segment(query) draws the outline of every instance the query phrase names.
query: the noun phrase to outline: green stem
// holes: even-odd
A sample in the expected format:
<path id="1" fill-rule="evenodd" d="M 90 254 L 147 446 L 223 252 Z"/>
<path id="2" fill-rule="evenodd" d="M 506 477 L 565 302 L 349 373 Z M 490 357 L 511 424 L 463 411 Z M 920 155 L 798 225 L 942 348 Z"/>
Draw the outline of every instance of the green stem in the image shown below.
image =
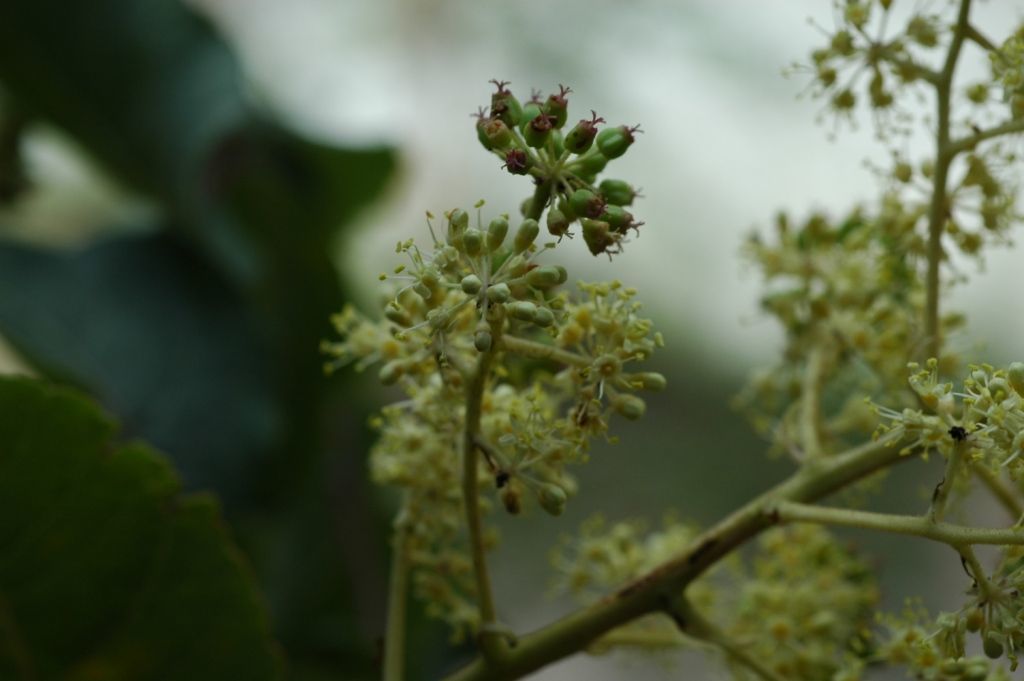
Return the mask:
<path id="1" fill-rule="evenodd" d="M 403 508 L 395 522 L 395 532 L 393 540 L 386 629 L 382 678 L 386 681 L 403 681 L 405 674 L 405 650 L 406 612 L 409 572 L 408 545 L 409 528 L 404 518 L 405 512 L 403 503 Z"/>
<path id="2" fill-rule="evenodd" d="M 998 47 L 975 27 L 972 25 L 968 25 L 966 31 L 966 37 L 974 42 L 983 49 L 989 51 L 994 51 L 998 50 Z"/>
<path id="3" fill-rule="evenodd" d="M 499 344 L 502 349 L 529 358 L 555 361 L 568 366 L 574 366 L 582 368 L 588 367 L 592 364 L 592 360 L 585 356 L 550 345 L 513 336 L 503 335 Z"/>
<path id="4" fill-rule="evenodd" d="M 819 506 L 787 501 L 778 503 L 773 510 L 781 522 L 805 522 L 834 525 L 916 536 L 947 544 L 954 547 L 977 545 L 1024 545 L 1024 529 L 978 528 L 931 521 L 919 516 L 898 515 Z"/>
<path id="5" fill-rule="evenodd" d="M 481 626 L 479 637 L 481 651 L 487 660 L 497 660 L 504 651 L 504 640 L 496 630 L 496 611 L 486 559 L 479 499 L 477 441 L 479 433 L 483 396 L 494 352 L 481 352 L 475 371 L 467 387 L 465 421 L 462 449 L 463 453 L 462 489 L 474 571 Z"/>
<path id="6" fill-rule="evenodd" d="M 536 185 L 533 197 L 526 218 L 530 219 L 539 220 L 548 202 L 551 192 L 551 181 L 545 180 Z"/>
<path id="7" fill-rule="evenodd" d="M 956 547 L 969 570 L 986 602 L 992 602 L 999 599 L 999 590 L 988 578 L 985 571 L 970 545 L 962 545 Z"/>
<path id="8" fill-rule="evenodd" d="M 955 141 L 950 141 L 947 147 L 947 154 L 952 157 L 962 152 L 970 150 L 982 142 L 991 139 L 1007 135 L 1020 133 L 1024 132 L 1024 118 L 1019 118 L 1004 123 L 995 127 L 979 131 L 974 134 Z"/>
<path id="9" fill-rule="evenodd" d="M 925 324 L 928 357 L 939 358 L 942 345 L 939 311 L 940 269 L 943 252 L 941 243 L 947 217 L 947 185 L 949 168 L 954 156 L 950 152 L 951 97 L 953 77 L 960 51 L 967 33 L 971 0 L 961 0 L 957 21 L 943 68 L 935 85 L 937 100 L 936 154 L 932 193 L 928 216 L 928 233 Z"/>
<path id="10" fill-rule="evenodd" d="M 943 519 L 946 506 L 952 490 L 956 475 L 960 466 L 964 447 L 962 443 L 956 443 L 947 461 L 943 478 L 935 490 L 927 516 L 930 521 L 937 523 Z"/>
<path id="11" fill-rule="evenodd" d="M 888 435 L 798 470 L 794 475 L 737 510 L 698 537 L 685 551 L 596 603 L 581 609 L 546 627 L 520 638 L 515 648 L 510 650 L 497 665 L 480 658 L 449 677 L 447 681 L 504 681 L 519 678 L 586 648 L 604 634 L 643 615 L 662 610 L 665 599 L 681 592 L 689 583 L 722 558 L 777 521 L 767 510 L 786 500 L 808 502 L 822 498 L 900 460 L 900 440 L 893 435 Z"/>

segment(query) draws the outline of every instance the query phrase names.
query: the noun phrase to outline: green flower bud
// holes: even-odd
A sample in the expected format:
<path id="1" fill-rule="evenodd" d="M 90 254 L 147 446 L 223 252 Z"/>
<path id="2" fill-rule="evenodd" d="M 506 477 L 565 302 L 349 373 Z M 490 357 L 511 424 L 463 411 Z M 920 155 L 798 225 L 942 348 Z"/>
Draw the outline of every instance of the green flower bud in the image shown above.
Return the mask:
<path id="1" fill-rule="evenodd" d="M 556 286 L 561 283 L 561 273 L 558 267 L 554 266 L 537 267 L 526 273 L 526 283 L 536 288 L 546 289 Z"/>
<path id="2" fill-rule="evenodd" d="M 1024 396 L 1024 362 L 1014 362 L 1008 367 L 1007 377 L 1011 386 L 1020 396 Z"/>
<path id="3" fill-rule="evenodd" d="M 553 208 L 548 211 L 546 219 L 548 232 L 552 235 L 561 238 L 568 232 L 570 225 L 570 221 L 562 210 L 557 208 Z"/>
<path id="4" fill-rule="evenodd" d="M 500 283 L 489 286 L 487 290 L 487 297 L 490 302 L 495 303 L 503 303 L 509 300 L 511 296 L 511 292 L 508 285 L 504 283 Z"/>
<path id="5" fill-rule="evenodd" d="M 565 267 L 558 265 L 555 266 L 559 273 L 559 277 L 558 284 L 563 284 L 567 281 L 568 275 L 567 269 Z"/>
<path id="6" fill-rule="evenodd" d="M 488 352 L 492 346 L 492 336 L 490 328 L 486 323 L 481 323 L 477 328 L 474 334 L 474 347 L 480 352 Z"/>
<path id="7" fill-rule="evenodd" d="M 472 257 L 477 255 L 483 250 L 484 240 L 484 236 L 482 232 L 474 228 L 466 230 L 463 236 L 463 246 L 466 254 Z"/>
<path id="8" fill-rule="evenodd" d="M 411 321 L 403 308 L 392 301 L 392 302 L 385 306 L 384 316 L 390 321 L 400 326 L 407 327 L 411 325 Z"/>
<path id="9" fill-rule="evenodd" d="M 550 136 L 553 126 L 554 119 L 547 114 L 541 113 L 535 117 L 524 127 L 523 132 L 524 138 L 527 145 L 533 148 L 541 148 L 545 146 Z"/>
<path id="10" fill-rule="evenodd" d="M 986 681 L 989 677 L 989 670 L 988 665 L 982 662 L 969 665 L 965 671 L 962 678 L 963 681 Z"/>
<path id="11" fill-rule="evenodd" d="M 506 125 L 511 126 L 516 125 L 520 120 L 523 114 L 522 107 L 518 101 L 506 87 L 509 83 L 505 81 L 492 80 L 491 82 L 495 84 L 497 88 L 496 92 L 492 94 L 491 103 L 491 117 L 502 120 Z"/>
<path id="12" fill-rule="evenodd" d="M 475 295 L 482 289 L 482 282 L 479 277 L 473 274 L 471 274 L 466 276 L 461 280 L 460 285 L 464 292 L 470 295 Z"/>
<path id="13" fill-rule="evenodd" d="M 633 187 L 624 181 L 612 179 L 607 179 L 602 181 L 599 187 L 599 191 L 608 203 L 618 206 L 630 206 L 637 194 Z"/>
<path id="14" fill-rule="evenodd" d="M 549 309 L 545 307 L 537 307 L 537 308 L 531 320 L 535 325 L 546 328 L 552 325 L 555 320 L 553 312 Z"/>
<path id="15" fill-rule="evenodd" d="M 461 252 L 463 249 L 462 242 L 463 234 L 468 227 L 469 217 L 467 213 L 460 209 L 455 209 L 448 214 L 448 221 L 447 242 Z"/>
<path id="16" fill-rule="evenodd" d="M 553 127 L 558 128 L 562 128 L 567 120 L 568 106 L 566 95 L 572 92 L 570 88 L 565 86 L 559 85 L 559 94 L 550 94 L 543 107 L 543 112 L 552 118 Z"/>
<path id="17" fill-rule="evenodd" d="M 508 221 L 503 218 L 495 218 L 489 223 L 486 243 L 489 251 L 493 252 L 499 249 L 503 243 L 508 230 Z"/>
<path id="18" fill-rule="evenodd" d="M 643 389 L 653 391 L 660 391 L 665 389 L 667 385 L 666 379 L 662 374 L 655 372 L 645 372 L 636 374 L 634 378 L 639 380 Z"/>
<path id="19" fill-rule="evenodd" d="M 991 659 L 998 659 L 1004 654 L 1004 647 L 1001 642 L 996 639 L 991 632 L 984 636 L 983 643 L 983 648 L 985 655 Z"/>
<path id="20" fill-rule="evenodd" d="M 640 398 L 634 395 L 624 394 L 618 394 L 611 401 L 611 405 L 614 410 L 621 415 L 630 420 L 636 420 L 642 417 L 645 412 L 646 406 L 644 401 Z"/>
<path id="21" fill-rule="evenodd" d="M 529 264 L 524 256 L 518 253 L 508 260 L 505 266 L 505 270 L 510 277 L 517 278 L 525 274 L 528 268 Z"/>
<path id="22" fill-rule="evenodd" d="M 966 94 L 969 100 L 977 104 L 982 104 L 989 100 L 989 88 L 988 84 L 983 82 L 974 84 L 968 87 L 966 91 Z"/>
<path id="23" fill-rule="evenodd" d="M 577 170 L 578 174 L 586 176 L 595 176 L 605 169 L 609 159 L 597 150 L 592 149 L 589 153 L 576 159 L 571 165 Z"/>
<path id="24" fill-rule="evenodd" d="M 382 366 L 379 372 L 379 380 L 385 385 L 391 385 L 397 382 L 404 373 L 405 369 L 403 363 L 399 360 L 392 360 Z"/>
<path id="25" fill-rule="evenodd" d="M 849 56 L 853 54 L 856 48 L 855 47 L 853 36 L 849 31 L 841 30 L 834 35 L 831 41 L 831 46 L 832 50 L 842 56 Z"/>
<path id="26" fill-rule="evenodd" d="M 486 131 L 487 124 L 492 120 L 487 117 L 483 108 L 475 115 L 477 119 L 475 126 L 479 141 L 484 148 L 489 151 L 493 149 L 494 147 Z"/>
<path id="27" fill-rule="evenodd" d="M 542 107 L 541 103 L 535 100 L 530 100 L 523 108 L 522 114 L 519 125 L 520 131 L 525 133 L 525 129 L 531 121 L 542 113 Z"/>
<path id="28" fill-rule="evenodd" d="M 607 252 L 615 243 L 615 239 L 610 234 L 610 229 L 608 223 L 602 221 L 589 219 L 582 219 L 582 230 L 584 239 L 591 253 L 594 255 Z"/>
<path id="29" fill-rule="evenodd" d="M 604 212 L 606 203 L 603 198 L 599 195 L 587 189 L 578 189 L 570 196 L 569 203 L 575 215 L 582 217 L 596 218 Z"/>
<path id="30" fill-rule="evenodd" d="M 620 206 L 614 205 L 607 205 L 604 212 L 600 215 L 600 219 L 608 223 L 613 231 L 624 233 L 630 228 L 636 226 L 632 214 L 627 211 Z"/>
<path id="31" fill-rule="evenodd" d="M 428 311 L 427 315 L 427 320 L 431 328 L 435 330 L 439 330 L 447 326 L 450 321 L 450 316 L 447 311 L 440 308 L 436 308 Z"/>
<path id="32" fill-rule="evenodd" d="M 540 230 L 539 223 L 533 219 L 526 219 L 520 225 L 515 235 L 513 243 L 513 252 L 520 253 L 528 249 L 533 243 L 537 237 Z"/>
<path id="33" fill-rule="evenodd" d="M 564 490 L 560 487 L 552 483 L 539 483 L 537 490 L 537 498 L 542 508 L 548 513 L 553 516 L 560 516 L 564 510 L 567 500 L 567 496 Z"/>
<path id="34" fill-rule="evenodd" d="M 532 322 L 538 308 L 534 303 L 527 301 L 515 301 L 506 305 L 509 314 L 512 318 L 524 321 L 530 321 Z"/>
<path id="35" fill-rule="evenodd" d="M 916 15 L 909 22 L 906 29 L 907 35 L 915 42 L 925 47 L 934 47 L 938 44 L 939 34 L 939 27 L 934 19 L 921 15 Z M 852 37 L 847 34 L 849 41 L 849 53 L 853 53 L 852 41 Z"/>
<path id="36" fill-rule="evenodd" d="M 506 149 L 512 144 L 513 140 L 511 132 L 505 122 L 499 119 L 489 119 L 484 124 L 482 128 L 482 133 L 486 140 L 485 147 L 489 149 L 497 149 L 502 150 Z"/>
<path id="37" fill-rule="evenodd" d="M 513 148 L 508 150 L 505 157 L 505 162 L 502 167 L 506 169 L 510 174 L 517 175 L 524 175 L 528 173 L 531 166 L 532 162 L 529 156 L 523 149 Z"/>
<path id="38" fill-rule="evenodd" d="M 633 143 L 635 139 L 635 134 L 641 131 L 638 126 L 629 127 L 625 126 L 619 126 L 619 127 L 603 130 L 598 134 L 596 139 L 597 145 L 602 154 L 609 159 L 614 159 L 622 156 Z"/>
<path id="39" fill-rule="evenodd" d="M 565 138 L 565 149 L 575 154 L 583 154 L 590 149 L 597 134 L 597 124 L 605 122 L 603 118 L 598 117 L 596 113 L 592 110 L 592 120 L 582 119 L 569 131 Z"/>
<path id="40" fill-rule="evenodd" d="M 908 183 L 912 180 L 913 174 L 913 167 L 909 164 L 904 162 L 900 162 L 895 165 L 893 173 L 895 179 L 902 183 Z"/>

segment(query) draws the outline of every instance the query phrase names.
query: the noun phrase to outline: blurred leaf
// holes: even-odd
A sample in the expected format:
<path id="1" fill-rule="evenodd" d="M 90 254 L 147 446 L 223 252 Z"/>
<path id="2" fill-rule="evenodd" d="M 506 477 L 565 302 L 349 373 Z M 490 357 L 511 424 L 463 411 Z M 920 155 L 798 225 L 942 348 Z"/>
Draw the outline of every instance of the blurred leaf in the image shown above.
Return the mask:
<path id="1" fill-rule="evenodd" d="M 234 497 L 245 489 L 244 469 L 266 456 L 269 445 L 281 439 L 284 407 L 275 395 L 267 353 L 256 338 L 254 324 L 223 280 L 185 247 L 165 234 L 108 239 L 77 253 L 52 252 L 13 244 L 0 244 L 0 330 L 36 367 L 89 389 L 122 420 L 129 435 L 140 436 L 171 452 L 190 487 L 214 487 Z"/>
<path id="2" fill-rule="evenodd" d="M 214 502 L 206 496 L 181 496 L 175 475 L 159 456 L 142 445 L 115 446 L 113 425 L 93 405 L 63 389 L 32 380 L 0 378 L 0 677 L 20 679 L 253 679 L 281 679 L 282 667 L 260 600 L 245 564 L 226 536 Z"/>
<path id="3" fill-rule="evenodd" d="M 35 367 L 51 377 L 84 387 L 124 421 L 127 430 L 157 444 L 174 459 L 188 488 L 211 487 L 221 494 L 273 607 L 276 629 L 305 667 L 334 675 L 354 669 L 373 674 L 372 645 L 376 624 L 367 625 L 363 614 L 383 612 L 380 560 L 386 535 L 375 527 L 376 512 L 366 505 L 361 395 L 345 382 L 326 383 L 317 346 L 330 332 L 328 317 L 343 304 L 342 278 L 329 257 L 340 230 L 379 193 L 394 170 L 394 153 L 387 148 L 344 149 L 311 141 L 289 131 L 246 99 L 238 61 L 212 27 L 179 0 L 6 0 L 0 3 L 0 83 L 26 114 L 58 126 L 119 181 L 155 199 L 161 221 L 159 234 L 101 242 L 76 253 L 47 252 L 0 244 L 0 330 Z M 348 461 L 342 468 L 324 460 L 327 437 L 335 455 Z M 345 431 L 328 433 L 330 422 L 345 423 Z"/>

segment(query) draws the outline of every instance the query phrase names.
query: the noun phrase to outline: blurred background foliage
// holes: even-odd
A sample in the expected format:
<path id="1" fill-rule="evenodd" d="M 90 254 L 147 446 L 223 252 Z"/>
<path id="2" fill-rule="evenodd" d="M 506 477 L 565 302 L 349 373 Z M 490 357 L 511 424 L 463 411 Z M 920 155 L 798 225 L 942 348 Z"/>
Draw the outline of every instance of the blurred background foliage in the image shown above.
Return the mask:
<path id="1" fill-rule="evenodd" d="M 814 123 L 818 105 L 794 98 L 804 86 L 778 77 L 781 66 L 802 58 L 821 37 L 803 23 L 808 14 L 828 22 L 829 3 L 816 0 L 767 3 L 668 0 L 483 3 L 467 0 L 296 0 L 176 0 L 6 1 L 0 4 L 0 331 L 4 372 L 30 373 L 87 393 L 122 425 L 119 440 L 143 439 L 167 454 L 187 490 L 214 492 L 269 612 L 270 625 L 294 680 L 375 678 L 383 622 L 390 498 L 366 483 L 367 416 L 387 398 L 369 379 L 347 373 L 325 380 L 317 348 L 344 299 L 372 303 L 376 271 L 390 267 L 394 241 L 419 234 L 423 210 L 441 211 L 485 197 L 495 212 L 512 211 L 531 189 L 506 175 L 477 146 L 468 115 L 488 99 L 490 77 L 510 78 L 517 92 L 564 82 L 575 87 L 570 116 L 592 107 L 614 124 L 642 122 L 647 133 L 621 163 L 623 174 L 642 183 L 648 198 L 637 209 L 646 231 L 613 266 L 568 248 L 574 277 L 619 277 L 638 286 L 670 345 L 657 368 L 670 377 L 671 392 L 651 401 L 644 425 L 619 429 L 623 445 L 600 448 L 580 474 L 582 496 L 558 522 L 540 517 L 500 520 L 504 541 L 493 559 L 502 617 L 518 631 L 539 626 L 572 606 L 547 600 L 547 551 L 596 509 L 613 519 L 645 516 L 654 526 L 665 508 L 705 525 L 782 476 L 788 466 L 762 457 L 763 447 L 728 405 L 749 369 L 770 359 L 778 346 L 777 330 L 755 324 L 757 277 L 745 276 L 736 256 L 742 233 L 769 220 L 776 209 L 841 211 L 874 193 L 873 178 L 858 164 L 879 151 L 867 125 L 843 131 L 832 146 Z M 958 574 L 959 566 L 936 547 L 850 533 L 882 570 L 887 606 L 898 607 L 904 593 L 920 593 L 944 605 L 929 585 Z M 1007 318 L 1015 266 L 1012 252 L 992 256 L 986 280 L 959 295 L 996 362 L 1014 354 L 1024 317 Z M 435 678 L 470 653 L 447 647 L 444 631 L 418 618 L 411 639 L 414 678 Z M 578 656 L 539 674 L 538 679 L 621 679 L 622 665 Z M 899 470 L 885 491 L 889 511 L 917 511 L 931 483 Z M 671 677 L 662 663 L 625 659 L 637 678 Z M 1012 9 L 989 2 L 986 19 L 1006 26 Z M 686 656 L 687 673 L 701 677 L 700 663 Z M 931 557 L 949 570 L 920 570 Z M 109 568 L 128 559 L 112 549 Z"/>

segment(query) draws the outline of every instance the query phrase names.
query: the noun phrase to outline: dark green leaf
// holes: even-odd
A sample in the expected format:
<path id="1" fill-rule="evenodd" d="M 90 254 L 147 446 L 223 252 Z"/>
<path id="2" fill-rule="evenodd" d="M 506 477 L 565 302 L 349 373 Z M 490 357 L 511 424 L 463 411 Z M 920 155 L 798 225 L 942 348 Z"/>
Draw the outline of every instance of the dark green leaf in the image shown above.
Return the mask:
<path id="1" fill-rule="evenodd" d="M 256 326 L 222 279 L 187 248 L 168 235 L 156 235 L 109 239 L 77 253 L 54 252 L 10 244 L 0 245 L 0 329 L 34 364 L 49 373 L 86 387 L 122 420 L 129 435 L 143 438 L 170 452 L 190 487 L 213 487 L 233 498 L 245 489 L 245 471 L 266 456 L 270 447 L 281 444 L 284 405 L 276 394 L 269 353 L 261 345 Z"/>
<path id="2" fill-rule="evenodd" d="M 0 677 L 18 679 L 98 679 L 167 680 L 276 679 L 282 676 L 280 656 L 270 637 L 266 616 L 245 564 L 225 534 L 214 502 L 203 496 L 181 496 L 174 473 L 158 455 L 142 445 L 116 446 L 113 425 L 90 403 L 72 393 L 33 380 L 0 378 Z"/>

